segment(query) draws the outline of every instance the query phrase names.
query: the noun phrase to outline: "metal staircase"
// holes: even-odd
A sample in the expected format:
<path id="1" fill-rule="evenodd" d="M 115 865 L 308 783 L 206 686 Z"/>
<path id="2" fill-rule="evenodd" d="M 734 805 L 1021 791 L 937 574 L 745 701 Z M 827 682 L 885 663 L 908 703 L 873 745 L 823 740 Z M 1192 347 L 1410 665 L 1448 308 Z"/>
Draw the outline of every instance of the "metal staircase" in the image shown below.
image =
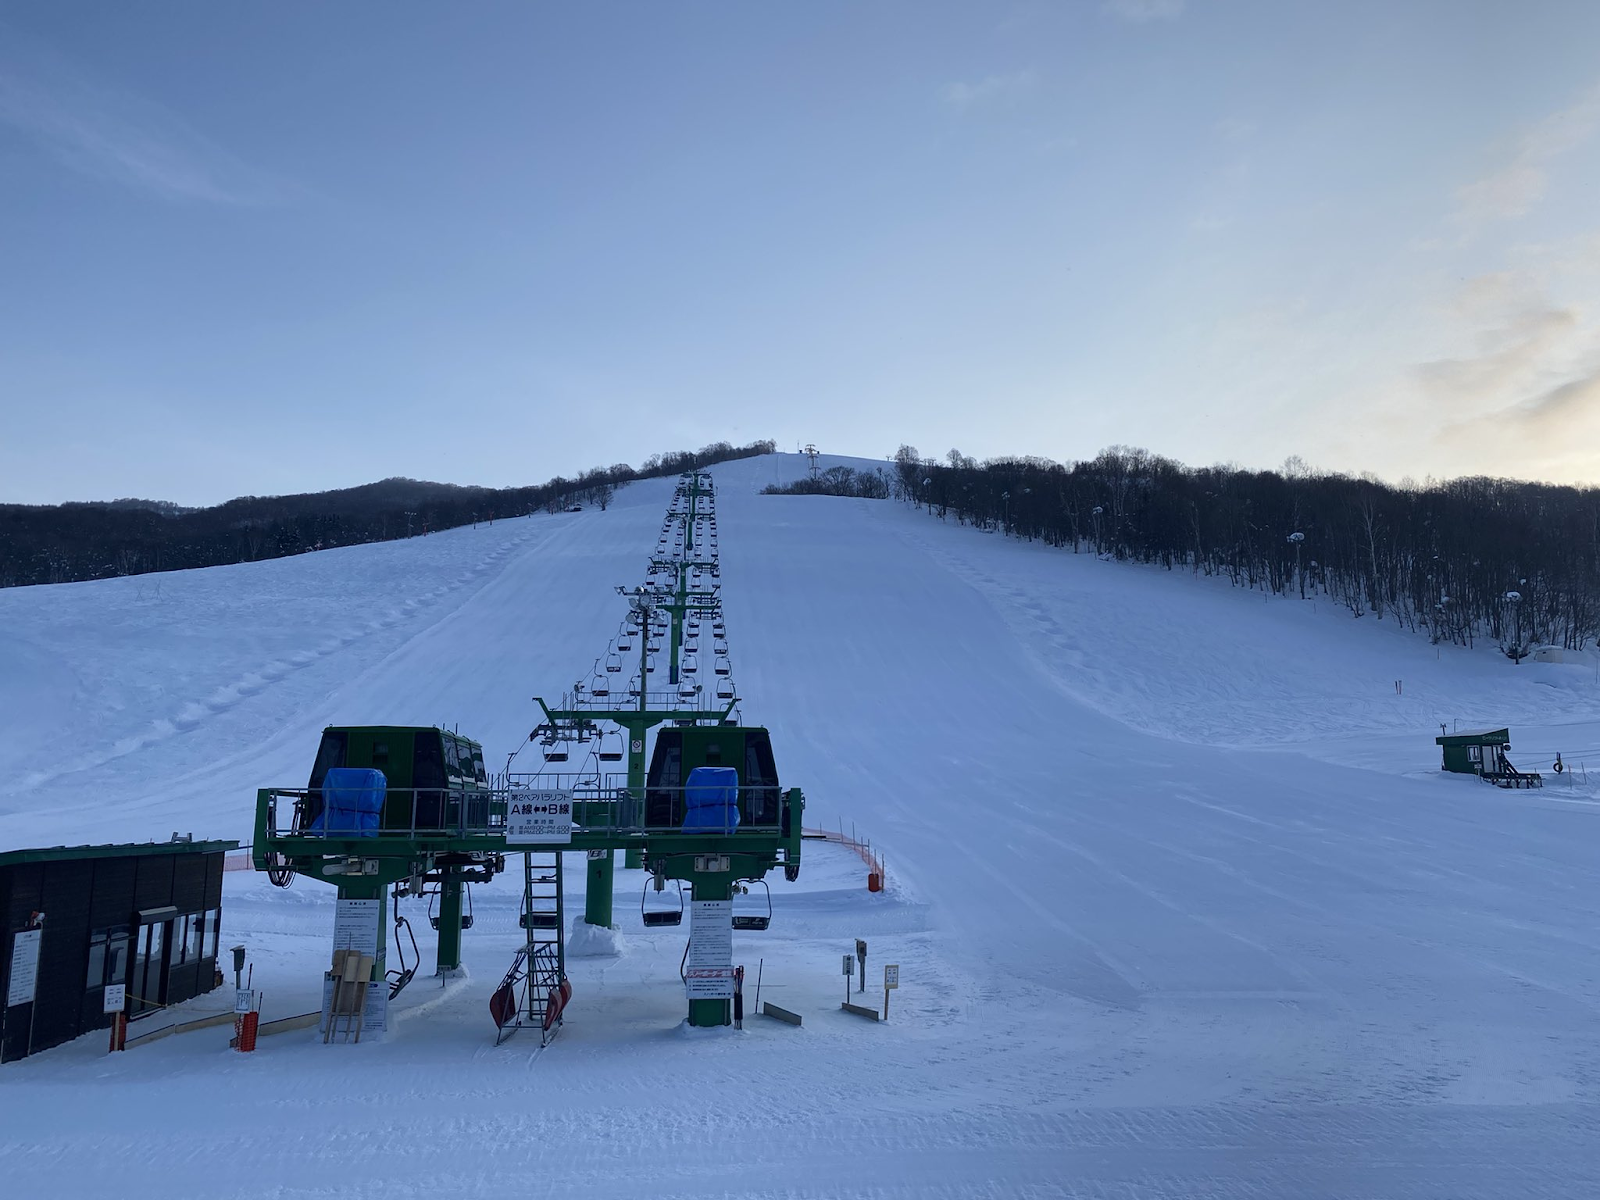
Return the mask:
<path id="1" fill-rule="evenodd" d="M 548 1044 L 560 1027 L 562 1011 L 570 994 L 564 963 L 564 921 L 562 856 L 559 851 L 531 852 L 524 853 L 524 893 L 520 922 L 526 933 L 526 943 L 522 956 L 526 979 L 525 1002 L 520 1006 L 518 1025 L 527 1024 L 540 1031 L 541 1046 Z"/>

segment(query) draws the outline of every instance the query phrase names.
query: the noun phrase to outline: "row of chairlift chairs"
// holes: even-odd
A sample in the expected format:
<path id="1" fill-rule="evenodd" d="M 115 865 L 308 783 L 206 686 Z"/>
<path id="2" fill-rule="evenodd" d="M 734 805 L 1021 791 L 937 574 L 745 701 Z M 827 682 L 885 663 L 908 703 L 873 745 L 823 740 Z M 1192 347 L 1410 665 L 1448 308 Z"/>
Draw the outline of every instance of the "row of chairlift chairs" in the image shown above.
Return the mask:
<path id="1" fill-rule="evenodd" d="M 770 888 L 764 879 L 740 880 L 734 887 L 732 929 L 744 931 L 764 931 L 770 927 L 772 912 Z M 674 927 L 681 924 L 685 909 L 685 897 L 681 881 L 674 881 L 674 892 L 666 892 L 663 884 L 654 888 L 656 893 L 667 898 L 652 907 L 649 902 L 656 879 L 646 879 L 641 896 L 641 921 L 646 928 Z"/>
<path id="2" fill-rule="evenodd" d="M 632 656 L 636 637 L 646 637 L 646 673 L 656 671 L 654 655 L 660 651 L 669 628 L 666 618 L 653 619 L 649 630 L 641 630 L 629 616 L 602 659 L 597 661 L 587 688 L 580 685 L 578 695 L 605 702 L 623 690 L 630 701 L 640 699 L 642 684 L 637 673 L 631 676 L 625 689 L 616 688 L 613 677 L 623 674 L 626 655 Z M 687 619 L 679 670 L 678 699 L 698 700 L 703 692 L 699 662 L 702 616 L 695 612 Z M 731 662 L 724 621 L 719 611 L 711 617 L 713 693 L 718 703 L 736 702 L 738 697 L 731 679 Z M 545 761 L 561 764 L 570 760 L 570 744 L 579 739 L 560 736 L 550 729 L 543 740 Z M 597 733 L 596 757 L 603 762 L 618 762 L 623 758 L 621 733 Z M 665 548 L 672 524 L 686 514 L 670 512 L 657 548 Z M 711 548 L 715 550 L 716 527 L 714 514 L 700 517 L 701 525 L 708 525 Z M 720 572 L 714 558 L 708 568 L 694 567 L 697 582 L 705 569 L 715 578 Z M 681 550 L 681 533 L 677 539 Z"/>
<path id="3" fill-rule="evenodd" d="M 748 896 L 759 886 L 761 902 L 744 906 L 736 899 L 732 927 L 739 930 L 767 930 L 772 916 L 770 889 L 763 879 L 741 881 L 735 888 L 735 896 Z M 648 928 L 680 926 L 685 908 L 682 884 L 674 880 L 673 903 L 650 906 L 651 881 L 647 881 L 641 896 L 641 922 Z M 722 701 L 737 699 L 731 680 L 731 665 L 723 620 L 719 613 L 712 621 L 713 674 L 718 677 L 715 696 Z M 680 694 L 687 698 L 699 694 L 691 679 L 699 673 L 698 660 L 701 618 L 697 613 L 687 619 L 683 647 L 685 657 L 680 664 Z M 712 579 L 720 578 L 720 566 L 716 563 L 717 529 L 715 513 L 701 513 L 696 516 L 696 541 L 711 551 L 711 566 L 691 568 L 691 583 L 701 584 L 708 573 Z M 669 514 L 656 548 L 664 555 L 670 548 L 682 552 L 685 541 L 681 530 L 672 528 L 684 521 L 688 514 L 675 508 Z M 619 654 L 608 654 L 606 671 L 621 671 L 621 660 Z M 629 652 L 632 643 L 619 642 L 618 651 Z M 652 643 L 646 651 L 659 649 L 659 643 Z M 664 885 L 654 890 L 664 894 Z M 656 631 L 664 635 L 665 627 Z"/>

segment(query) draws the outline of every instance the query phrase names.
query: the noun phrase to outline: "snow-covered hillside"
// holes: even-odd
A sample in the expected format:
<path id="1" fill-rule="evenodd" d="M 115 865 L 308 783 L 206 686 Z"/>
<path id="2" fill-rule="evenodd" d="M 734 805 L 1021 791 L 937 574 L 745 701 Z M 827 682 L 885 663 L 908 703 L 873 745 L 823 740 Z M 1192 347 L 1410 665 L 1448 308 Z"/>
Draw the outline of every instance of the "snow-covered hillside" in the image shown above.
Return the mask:
<path id="1" fill-rule="evenodd" d="M 100 1196 L 135 1173 L 152 1196 L 951 1196 L 1588 1196 L 1600 1193 L 1600 956 L 1596 788 L 1568 776 L 1540 793 L 1510 794 L 1436 771 L 1439 724 L 1510 724 L 1519 767 L 1600 759 L 1593 671 L 1431 645 L 1384 622 L 1147 568 L 1121 566 L 952 526 L 895 503 L 757 494 L 806 468 L 802 458 L 775 456 L 717 467 L 724 597 L 745 718 L 770 726 L 783 780 L 806 789 L 808 824 L 856 826 L 888 855 L 891 892 L 869 896 L 853 859 L 810 842 L 800 883 L 776 887 L 773 930 L 738 937 L 737 953 L 806 1027 L 753 1021 L 742 1034 L 681 1029 L 680 935 L 638 927 L 638 873 L 618 872 L 622 957 L 574 960 L 570 1025 L 549 1051 L 493 1043 L 484 1002 L 517 943 L 515 882 L 479 889 L 465 982 L 405 992 L 410 1009 L 386 1043 L 332 1048 L 287 1034 L 248 1057 L 227 1054 L 216 1031 L 182 1035 L 107 1061 L 97 1036 L 0 1070 L 0 1160 L 26 1196 Z M 502 763 L 535 722 L 532 694 L 554 694 L 588 671 L 621 614 L 612 586 L 641 578 L 672 483 L 630 485 L 609 510 L 528 518 L 399 542 L 208 571 L 0 592 L 0 847 L 167 836 L 248 837 L 256 786 L 303 782 L 321 726 L 330 722 L 459 724 Z M 305 1008 L 326 955 L 333 891 L 305 879 L 281 893 L 242 873 L 228 877 L 224 938 L 250 944 L 271 1016 Z M 858 935 L 903 972 L 893 1021 L 876 1027 L 839 1013 L 839 956 Z"/>

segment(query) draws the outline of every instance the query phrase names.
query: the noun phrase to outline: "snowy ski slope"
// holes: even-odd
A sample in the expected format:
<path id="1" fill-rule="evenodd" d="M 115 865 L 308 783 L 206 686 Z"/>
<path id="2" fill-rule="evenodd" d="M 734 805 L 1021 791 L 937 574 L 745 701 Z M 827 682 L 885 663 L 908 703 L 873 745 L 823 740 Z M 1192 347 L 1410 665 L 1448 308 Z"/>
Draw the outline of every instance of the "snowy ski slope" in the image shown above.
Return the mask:
<path id="1" fill-rule="evenodd" d="M 515 881 L 478 889 L 464 981 L 412 984 L 387 1042 L 345 1049 L 286 1034 L 247 1057 L 227 1053 L 217 1030 L 174 1037 L 109 1060 L 97 1035 L 0 1070 L 0 1161 L 21 1195 L 168 1197 L 703 1196 L 1467 1197 L 1600 1195 L 1600 907 L 1594 885 L 1600 795 L 1583 780 L 1516 795 L 1436 772 L 1438 724 L 1510 723 L 1518 766 L 1600 759 L 1592 669 L 1509 663 L 1488 652 L 1437 647 L 1371 619 L 984 535 L 887 502 L 758 495 L 760 485 L 804 471 L 804 459 L 775 456 L 716 467 L 728 629 L 746 718 L 771 726 L 782 778 L 806 789 L 809 824 L 856 826 L 887 853 L 891 892 L 870 897 L 854 859 L 811 842 L 800 883 L 776 886 L 772 931 L 738 936 L 736 952 L 806 1027 L 751 1021 L 744 1032 L 686 1030 L 677 978 L 681 933 L 638 926 L 639 873 L 618 872 L 622 956 L 574 959 L 570 1024 L 549 1050 L 493 1043 L 484 1003 L 517 943 Z M 671 483 L 629 486 L 610 510 L 529 519 L 270 563 L 0 594 L 0 847 L 195 834 L 247 838 L 256 786 L 302 782 L 324 723 L 449 722 L 483 740 L 493 765 L 515 749 L 534 721 L 531 695 L 556 692 L 587 671 L 621 615 L 612 586 L 641 578 Z M 308 1008 L 327 952 L 333 890 L 302 879 L 287 893 L 229 875 L 224 938 L 249 943 L 270 1017 Z M 858 935 L 872 943 L 870 967 L 902 963 L 892 1021 L 877 1027 L 839 1013 L 838 957 Z"/>

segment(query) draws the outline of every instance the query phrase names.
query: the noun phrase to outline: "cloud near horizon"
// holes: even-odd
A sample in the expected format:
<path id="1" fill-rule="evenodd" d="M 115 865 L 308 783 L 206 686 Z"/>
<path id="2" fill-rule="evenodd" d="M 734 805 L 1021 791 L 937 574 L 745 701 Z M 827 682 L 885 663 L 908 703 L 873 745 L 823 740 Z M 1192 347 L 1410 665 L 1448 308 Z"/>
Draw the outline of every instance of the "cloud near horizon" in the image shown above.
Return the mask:
<path id="1" fill-rule="evenodd" d="M 1464 238 L 1470 238 L 1494 222 L 1512 220 L 1527 215 L 1545 195 L 1550 165 L 1559 157 L 1587 142 L 1600 126 L 1600 81 L 1584 90 L 1573 104 L 1540 120 L 1511 141 L 1509 157 L 1496 170 L 1457 189 L 1456 208 L 1450 219 Z"/>

